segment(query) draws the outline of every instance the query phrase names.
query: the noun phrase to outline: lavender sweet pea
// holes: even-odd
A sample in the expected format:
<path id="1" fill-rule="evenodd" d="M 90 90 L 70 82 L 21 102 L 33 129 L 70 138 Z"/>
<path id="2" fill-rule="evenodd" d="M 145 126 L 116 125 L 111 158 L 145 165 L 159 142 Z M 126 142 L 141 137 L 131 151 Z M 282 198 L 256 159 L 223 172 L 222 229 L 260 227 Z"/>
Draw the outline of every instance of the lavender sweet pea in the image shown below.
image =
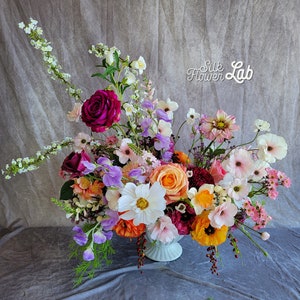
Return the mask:
<path id="1" fill-rule="evenodd" d="M 109 128 L 115 123 L 119 122 L 121 113 L 121 103 L 118 98 L 114 91 L 106 90 L 97 90 L 92 96 L 83 103 L 81 117 L 83 122 L 95 132 L 104 132 Z"/>

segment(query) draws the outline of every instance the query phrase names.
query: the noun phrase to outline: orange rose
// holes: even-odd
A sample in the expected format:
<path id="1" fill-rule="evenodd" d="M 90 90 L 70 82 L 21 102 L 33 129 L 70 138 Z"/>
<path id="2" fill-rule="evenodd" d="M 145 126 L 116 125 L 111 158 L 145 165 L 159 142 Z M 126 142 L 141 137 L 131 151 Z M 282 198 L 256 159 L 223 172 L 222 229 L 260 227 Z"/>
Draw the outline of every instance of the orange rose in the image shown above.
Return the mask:
<path id="1" fill-rule="evenodd" d="M 157 181 L 166 189 L 166 194 L 165 199 L 166 197 L 167 205 L 182 198 L 187 198 L 188 182 L 188 178 L 186 172 L 186 168 L 176 163 L 169 163 L 171 164 L 162 165 L 158 167 L 151 173 L 150 178 L 150 183 L 152 184 Z"/>
<path id="2" fill-rule="evenodd" d="M 128 238 L 134 238 L 140 236 L 146 229 L 146 228 L 145 224 L 142 223 L 137 226 L 133 224 L 133 220 L 128 220 L 120 219 L 113 229 L 116 233 L 117 235 Z"/>
<path id="3" fill-rule="evenodd" d="M 197 215 L 191 227 L 192 231 L 190 232 L 192 239 L 196 240 L 200 245 L 205 246 L 216 246 L 221 244 L 225 241 L 227 237 L 228 227 L 224 225 L 220 228 L 215 228 L 211 226 L 210 221 L 208 217 L 209 211 L 204 211 L 199 215 Z"/>

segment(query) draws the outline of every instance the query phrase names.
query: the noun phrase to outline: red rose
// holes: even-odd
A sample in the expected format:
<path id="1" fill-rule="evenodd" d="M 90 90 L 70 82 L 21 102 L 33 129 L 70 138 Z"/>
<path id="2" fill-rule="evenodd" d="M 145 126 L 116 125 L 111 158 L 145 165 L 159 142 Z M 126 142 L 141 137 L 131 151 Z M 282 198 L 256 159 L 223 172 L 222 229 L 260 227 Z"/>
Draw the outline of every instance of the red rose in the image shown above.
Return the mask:
<path id="1" fill-rule="evenodd" d="M 121 103 L 118 98 L 114 91 L 106 90 L 98 90 L 88 99 L 83 103 L 82 108 L 81 117 L 83 122 L 95 132 L 103 132 L 107 130 L 113 124 L 120 120 L 121 110 Z"/>
<path id="2" fill-rule="evenodd" d="M 73 152 L 66 157 L 61 167 L 62 174 L 66 173 L 71 174 L 71 177 L 78 177 L 82 175 L 82 171 L 84 171 L 86 167 L 83 164 L 84 160 L 90 162 L 90 158 L 88 154 L 84 151 L 79 152 L 81 153 Z"/>

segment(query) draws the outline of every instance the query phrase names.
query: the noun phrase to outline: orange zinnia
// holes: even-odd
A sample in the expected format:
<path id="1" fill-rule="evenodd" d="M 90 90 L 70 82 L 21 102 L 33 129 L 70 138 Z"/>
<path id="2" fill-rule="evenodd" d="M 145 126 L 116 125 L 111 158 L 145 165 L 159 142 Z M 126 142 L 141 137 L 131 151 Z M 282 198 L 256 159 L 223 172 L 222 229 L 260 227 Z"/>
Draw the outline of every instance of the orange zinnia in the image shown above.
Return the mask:
<path id="1" fill-rule="evenodd" d="M 191 227 L 192 229 L 191 233 L 191 237 L 199 243 L 200 245 L 205 246 L 216 246 L 222 244 L 226 240 L 228 229 L 228 227 L 224 225 L 220 228 L 215 228 L 211 226 L 210 221 L 208 217 L 209 211 L 204 211 L 199 215 L 197 215 Z"/>
<path id="2" fill-rule="evenodd" d="M 114 226 L 113 230 L 120 236 L 128 238 L 134 238 L 139 236 L 144 232 L 146 228 L 145 224 L 142 223 L 138 225 L 137 226 L 133 224 L 133 220 L 128 220 L 120 219 L 116 225 Z"/>

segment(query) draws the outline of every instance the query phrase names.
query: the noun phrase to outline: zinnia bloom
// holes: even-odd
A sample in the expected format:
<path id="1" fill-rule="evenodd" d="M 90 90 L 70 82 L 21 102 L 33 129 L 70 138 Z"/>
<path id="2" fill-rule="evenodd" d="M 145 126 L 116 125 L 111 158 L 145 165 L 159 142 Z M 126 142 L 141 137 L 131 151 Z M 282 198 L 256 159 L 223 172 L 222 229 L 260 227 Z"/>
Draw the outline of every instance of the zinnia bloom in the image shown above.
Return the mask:
<path id="1" fill-rule="evenodd" d="M 233 136 L 233 132 L 238 130 L 239 126 L 235 124 L 235 117 L 231 115 L 227 115 L 223 110 L 218 110 L 215 118 L 211 117 L 208 117 L 204 116 L 201 121 L 200 130 L 207 139 L 211 140 L 215 140 L 220 143 L 221 143 L 225 140 L 230 140 Z"/>
<path id="2" fill-rule="evenodd" d="M 156 181 L 149 189 L 149 184 L 142 184 L 137 186 L 133 183 L 129 182 L 125 186 L 121 193 L 122 195 L 118 201 L 118 212 L 125 212 L 119 217 L 126 220 L 133 219 L 133 224 L 138 225 L 142 223 L 147 225 L 153 223 L 160 217 L 164 215 L 164 210 L 166 207 L 166 202 L 164 198 L 165 194 L 165 189 Z"/>
<path id="3" fill-rule="evenodd" d="M 200 245 L 205 246 L 217 246 L 225 242 L 227 236 L 228 228 L 228 227 L 224 225 L 220 228 L 214 228 L 210 223 L 210 221 L 208 217 L 209 211 L 203 211 L 201 215 L 196 216 L 196 217 L 192 225 L 191 237 L 199 243 Z"/>
<path id="4" fill-rule="evenodd" d="M 270 163 L 275 163 L 276 159 L 280 160 L 284 158 L 286 156 L 287 152 L 287 144 L 284 138 L 271 133 L 267 133 L 267 134 L 262 135 L 257 138 L 258 152 L 257 154 L 259 158 L 266 161 Z"/>

